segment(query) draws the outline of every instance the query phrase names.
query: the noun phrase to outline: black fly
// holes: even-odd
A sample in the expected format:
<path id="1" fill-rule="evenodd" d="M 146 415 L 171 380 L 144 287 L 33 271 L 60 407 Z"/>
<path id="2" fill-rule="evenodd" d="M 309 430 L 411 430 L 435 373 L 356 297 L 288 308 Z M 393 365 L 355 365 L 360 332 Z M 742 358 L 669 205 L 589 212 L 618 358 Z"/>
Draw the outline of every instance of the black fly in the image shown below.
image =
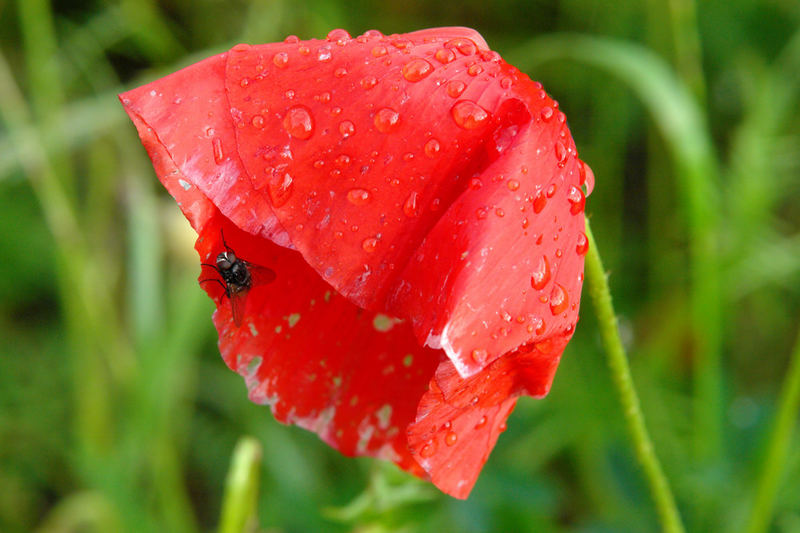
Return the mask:
<path id="1" fill-rule="evenodd" d="M 225 251 L 219 253 L 214 264 L 202 263 L 202 266 L 213 268 L 223 279 L 211 278 L 200 280 L 201 284 L 205 282 L 217 282 L 225 289 L 225 294 L 231 303 L 233 321 L 238 328 L 241 324 L 245 301 L 248 291 L 255 285 L 265 284 L 274 281 L 276 274 L 272 269 L 252 264 L 236 256 L 234 252 L 226 243 L 223 234 L 221 234 Z"/>

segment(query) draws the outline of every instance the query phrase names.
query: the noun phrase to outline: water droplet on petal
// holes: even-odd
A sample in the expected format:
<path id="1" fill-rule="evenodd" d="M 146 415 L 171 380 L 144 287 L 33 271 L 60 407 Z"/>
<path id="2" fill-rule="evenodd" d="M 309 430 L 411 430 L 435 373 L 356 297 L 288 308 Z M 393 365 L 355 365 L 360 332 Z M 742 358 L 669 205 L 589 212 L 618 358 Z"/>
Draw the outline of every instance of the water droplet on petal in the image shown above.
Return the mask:
<path id="1" fill-rule="evenodd" d="M 355 188 L 348 191 L 347 196 L 348 201 L 354 205 L 363 205 L 368 202 L 370 198 L 370 194 L 367 190 L 363 189 Z"/>
<path id="2" fill-rule="evenodd" d="M 488 355 L 487 351 L 482 349 L 474 349 L 471 354 L 472 358 L 476 363 L 481 364 L 485 361 Z"/>
<path id="3" fill-rule="evenodd" d="M 455 432 L 451 431 L 446 434 L 445 439 L 445 443 L 447 446 L 451 446 L 455 445 L 458 439 L 458 435 Z"/>
<path id="4" fill-rule="evenodd" d="M 466 84 L 460 80 L 453 80 L 447 83 L 446 90 L 448 95 L 453 98 L 457 98 L 463 93 L 466 88 Z"/>
<path id="5" fill-rule="evenodd" d="M 589 245 L 587 237 L 583 232 L 580 232 L 577 237 L 576 252 L 580 255 L 585 255 L 588 251 Z"/>
<path id="6" fill-rule="evenodd" d="M 284 129 L 293 137 L 303 140 L 310 138 L 314 130 L 314 123 L 312 115 L 309 109 L 299 104 L 288 109 L 283 121 Z"/>
<path id="7" fill-rule="evenodd" d="M 390 108 L 386 107 L 381 109 L 376 113 L 373 121 L 376 129 L 380 132 L 384 133 L 388 133 L 395 130 L 399 125 L 400 117 L 398 112 Z"/>
<path id="8" fill-rule="evenodd" d="M 388 52 L 387 48 L 385 46 L 379 45 L 372 48 L 371 53 L 373 57 L 380 57 L 385 56 Z"/>
<path id="9" fill-rule="evenodd" d="M 556 192 L 557 188 L 555 184 L 550 184 L 545 192 L 546 197 L 548 198 L 552 198 Z"/>
<path id="10" fill-rule="evenodd" d="M 557 141 L 555 144 L 555 155 L 560 167 L 561 165 L 562 167 L 566 160 L 567 156 L 567 149 L 561 141 Z"/>
<path id="11" fill-rule="evenodd" d="M 331 61 L 332 55 L 330 47 L 326 45 L 321 47 L 317 51 L 317 57 L 318 61 L 323 62 L 327 62 Z"/>
<path id="12" fill-rule="evenodd" d="M 273 64 L 279 68 L 283 68 L 287 66 L 289 59 L 288 52 L 277 52 L 273 57 Z"/>
<path id="13" fill-rule="evenodd" d="M 295 35 L 289 35 L 284 39 L 284 43 L 291 44 L 295 44 L 299 42 L 299 37 Z"/>
<path id="14" fill-rule="evenodd" d="M 346 41 L 351 38 L 350 34 L 344 29 L 335 29 L 330 31 L 327 35 L 327 40 L 333 42 Z"/>
<path id="15" fill-rule="evenodd" d="M 420 456 L 423 458 L 429 458 L 434 455 L 436 450 L 433 442 L 429 442 L 429 443 L 424 445 L 420 451 Z"/>
<path id="16" fill-rule="evenodd" d="M 432 158 L 437 156 L 441 148 L 440 144 L 438 140 L 433 138 L 428 140 L 424 146 L 424 152 L 427 157 Z"/>
<path id="17" fill-rule="evenodd" d="M 550 308 L 553 315 L 558 315 L 567 309 L 569 305 L 569 301 L 567 292 L 561 284 L 555 283 L 550 295 Z"/>
<path id="18" fill-rule="evenodd" d="M 447 42 L 444 46 L 447 48 L 454 48 L 464 55 L 471 55 L 477 53 L 477 47 L 471 39 L 463 37 L 459 37 L 451 40 Z"/>
<path id="19" fill-rule="evenodd" d="M 224 155 L 221 138 L 214 138 L 212 141 L 212 145 L 213 149 L 214 159 L 217 164 L 221 164 L 224 159 Z"/>
<path id="20" fill-rule="evenodd" d="M 585 197 L 583 192 L 579 187 L 571 186 L 567 196 L 567 198 L 570 204 L 570 213 L 574 215 L 579 214 L 584 211 L 585 205 Z"/>
<path id="21" fill-rule="evenodd" d="M 546 206 L 547 200 L 544 194 L 540 190 L 536 195 L 533 201 L 533 205 L 534 213 L 540 213 L 544 208 Z"/>
<path id="22" fill-rule="evenodd" d="M 420 81 L 432 73 L 434 69 L 433 65 L 426 60 L 421 58 L 416 58 L 405 64 L 402 69 L 402 75 L 407 81 L 414 82 Z"/>
<path id="23" fill-rule="evenodd" d="M 589 166 L 584 162 L 580 161 L 579 169 L 580 173 L 580 186 L 585 184 L 586 188 L 586 195 L 588 196 L 592 191 L 594 187 L 595 181 L 593 172 Z"/>
<path id="24" fill-rule="evenodd" d="M 343 67 L 337 67 L 334 72 L 334 76 L 341 79 L 345 77 L 348 73 L 347 69 Z"/>
<path id="25" fill-rule="evenodd" d="M 476 424 L 475 427 L 475 429 L 479 429 L 485 426 L 487 422 L 487 418 L 486 416 L 482 416 Z"/>
<path id="26" fill-rule="evenodd" d="M 411 217 L 415 217 L 419 215 L 418 194 L 416 191 L 412 191 L 407 198 L 404 204 L 403 209 L 406 216 Z"/>
<path id="27" fill-rule="evenodd" d="M 554 110 L 549 106 L 545 106 L 541 109 L 540 114 L 541 118 L 545 121 L 549 121 L 552 118 L 554 114 Z"/>
<path id="28" fill-rule="evenodd" d="M 483 72 L 483 67 L 479 64 L 475 64 L 470 66 L 467 70 L 467 74 L 471 76 L 476 76 L 482 72 Z"/>
<path id="29" fill-rule="evenodd" d="M 476 103 L 470 100 L 460 100 L 452 107 L 451 112 L 453 118 L 459 127 L 470 130 L 478 128 L 485 125 L 488 121 L 490 116 L 488 112 Z"/>
<path id="30" fill-rule="evenodd" d="M 249 78 L 245 77 L 240 80 L 240 85 L 242 88 L 246 88 L 250 85 L 251 81 Z"/>
<path id="31" fill-rule="evenodd" d="M 507 182 L 507 188 L 512 191 L 515 191 L 519 189 L 520 185 L 519 181 L 512 179 Z"/>
<path id="32" fill-rule="evenodd" d="M 456 55 L 451 49 L 445 48 L 441 48 L 435 52 L 434 57 L 436 60 L 443 64 L 449 63 L 456 59 Z"/>
<path id="33" fill-rule="evenodd" d="M 363 89 L 367 90 L 371 89 L 377 84 L 378 80 L 373 76 L 369 76 L 364 78 L 360 81 L 360 83 Z"/>
<path id="34" fill-rule="evenodd" d="M 376 250 L 378 243 L 378 239 L 374 238 L 375 237 L 365 238 L 362 242 L 362 248 L 365 252 L 370 253 L 374 252 Z"/>
<path id="35" fill-rule="evenodd" d="M 268 187 L 268 191 L 273 207 L 281 207 L 286 203 L 291 195 L 293 188 L 293 181 L 292 176 L 288 173 L 273 173 L 269 180 Z"/>
<path id="36" fill-rule="evenodd" d="M 548 283 L 551 277 L 551 273 L 548 259 L 543 254 L 540 258 L 531 276 L 531 287 L 537 290 L 542 290 Z"/>
<path id="37" fill-rule="evenodd" d="M 260 115 L 254 115 L 251 120 L 251 124 L 255 127 L 260 129 L 264 127 L 264 118 Z"/>
<path id="38" fill-rule="evenodd" d="M 339 131 L 342 136 L 346 138 L 353 135 L 355 132 L 355 127 L 354 123 L 348 120 L 344 120 L 339 125 Z"/>

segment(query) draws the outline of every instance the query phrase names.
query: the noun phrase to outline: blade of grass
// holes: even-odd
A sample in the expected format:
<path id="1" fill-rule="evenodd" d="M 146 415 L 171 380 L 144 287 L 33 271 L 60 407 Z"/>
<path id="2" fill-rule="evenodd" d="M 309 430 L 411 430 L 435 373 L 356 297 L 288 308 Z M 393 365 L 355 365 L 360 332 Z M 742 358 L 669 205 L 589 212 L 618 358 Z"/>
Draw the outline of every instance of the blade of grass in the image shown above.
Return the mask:
<path id="1" fill-rule="evenodd" d="M 618 328 L 618 323 L 614 310 L 606 274 L 587 218 L 586 225 L 586 233 L 589 243 L 585 266 L 588 291 L 594 305 L 610 371 L 615 385 L 634 450 L 652 494 L 661 522 L 664 533 L 682 533 L 684 529 L 673 495 L 656 453 L 647 429 Z"/>
<path id="2" fill-rule="evenodd" d="M 241 533 L 248 531 L 247 526 L 256 516 L 256 505 L 258 498 L 259 477 L 262 451 L 260 443 L 252 437 L 243 437 L 237 444 L 234 451 L 231 465 L 226 482 L 221 519 L 218 533 Z"/>
<path id="3" fill-rule="evenodd" d="M 792 352 L 786 377 L 782 387 L 777 412 L 774 419 L 772 431 L 766 447 L 766 452 L 756 487 L 753 509 L 745 526 L 742 530 L 747 533 L 762 533 L 768 530 L 778 491 L 782 480 L 796 422 L 800 408 L 800 333 L 799 333 Z"/>

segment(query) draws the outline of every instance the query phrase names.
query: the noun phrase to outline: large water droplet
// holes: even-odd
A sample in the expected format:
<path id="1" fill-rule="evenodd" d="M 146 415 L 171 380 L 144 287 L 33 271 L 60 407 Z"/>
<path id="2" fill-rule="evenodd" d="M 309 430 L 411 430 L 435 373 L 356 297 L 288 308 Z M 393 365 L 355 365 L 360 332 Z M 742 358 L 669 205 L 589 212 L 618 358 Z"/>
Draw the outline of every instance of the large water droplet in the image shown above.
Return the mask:
<path id="1" fill-rule="evenodd" d="M 314 121 L 311 113 L 309 109 L 301 104 L 288 109 L 283 121 L 283 125 L 286 131 L 293 137 L 303 140 L 310 138 L 314 130 Z"/>
<path id="2" fill-rule="evenodd" d="M 480 128 L 488 122 L 490 116 L 488 112 L 476 103 L 470 100 L 460 100 L 452 107 L 451 112 L 453 118 L 458 126 L 468 130 Z"/>
<path id="3" fill-rule="evenodd" d="M 273 57 L 273 64 L 279 68 L 283 68 L 287 66 L 289 59 L 288 52 L 277 52 Z"/>
<path id="4" fill-rule="evenodd" d="M 592 191 L 594 187 L 595 181 L 593 172 L 589 166 L 584 162 L 580 161 L 579 167 L 580 177 L 580 185 L 586 185 L 586 195 L 588 196 Z"/>
<path id="5" fill-rule="evenodd" d="M 559 166 L 563 166 L 566 160 L 568 154 L 565 145 L 560 141 L 556 141 L 554 150 L 556 158 L 559 164 Z"/>
<path id="6" fill-rule="evenodd" d="M 411 217 L 415 217 L 419 215 L 418 193 L 416 191 L 412 191 L 407 198 L 404 204 L 403 209 L 406 216 Z"/>
<path id="7" fill-rule="evenodd" d="M 548 259 L 543 254 L 540 258 L 531 276 L 531 286 L 537 290 L 542 290 L 548 283 L 551 277 L 551 273 Z"/>
<path id="8" fill-rule="evenodd" d="M 343 120 L 339 125 L 339 131 L 341 135 L 345 138 L 352 136 L 355 132 L 355 126 L 353 122 L 348 120 Z"/>
<path id="9" fill-rule="evenodd" d="M 363 239 L 362 244 L 362 248 L 365 252 L 370 253 L 374 252 L 376 250 L 378 243 L 378 239 L 373 237 Z"/>
<path id="10" fill-rule="evenodd" d="M 519 181 L 514 179 L 510 179 L 507 183 L 507 187 L 510 191 L 514 191 L 518 190 L 520 186 L 520 182 Z"/>
<path id="11" fill-rule="evenodd" d="M 435 52 L 434 57 L 436 60 L 443 64 L 449 63 L 456 59 L 456 55 L 451 49 L 445 48 L 441 48 Z"/>
<path id="12" fill-rule="evenodd" d="M 374 121 L 375 128 L 380 132 L 384 133 L 388 133 L 396 130 L 399 125 L 400 119 L 399 113 L 393 109 L 386 107 L 381 109 L 375 114 Z"/>
<path id="13" fill-rule="evenodd" d="M 423 458 L 429 458 L 434 455 L 436 450 L 434 442 L 430 442 L 425 444 L 420 451 L 420 456 Z"/>
<path id="14" fill-rule="evenodd" d="M 292 176 L 288 173 L 274 172 L 269 180 L 268 187 L 268 191 L 273 207 L 282 207 L 289 199 L 293 189 L 293 181 Z"/>
<path id="15" fill-rule="evenodd" d="M 455 432 L 451 431 L 446 434 L 445 439 L 445 443 L 447 446 L 451 446 L 455 445 L 458 439 L 458 435 Z"/>
<path id="16" fill-rule="evenodd" d="M 546 196 L 539 191 L 533 200 L 533 205 L 534 213 L 539 213 L 543 210 L 546 205 L 547 201 Z"/>
<path id="17" fill-rule="evenodd" d="M 369 201 L 370 197 L 370 193 L 365 189 L 355 188 L 348 191 L 347 196 L 348 201 L 354 205 L 363 205 Z"/>
<path id="18" fill-rule="evenodd" d="M 553 315 L 558 315 L 567 309 L 569 305 L 569 301 L 567 292 L 561 284 L 555 283 L 550 295 L 550 308 Z"/>
<path id="19" fill-rule="evenodd" d="M 459 37 L 451 40 L 447 42 L 444 46 L 447 48 L 453 48 L 457 50 L 464 55 L 471 55 L 477 53 L 477 47 L 471 39 L 463 37 Z"/>
<path id="20" fill-rule="evenodd" d="M 540 114 L 541 118 L 545 121 L 549 121 L 552 118 L 554 114 L 554 110 L 549 106 L 545 106 L 541 109 Z"/>
<path id="21" fill-rule="evenodd" d="M 424 146 L 424 152 L 427 157 L 432 158 L 436 157 L 440 151 L 441 147 L 439 141 L 433 138 L 428 140 Z"/>
<path id="22" fill-rule="evenodd" d="M 341 41 L 345 42 L 351 38 L 350 34 L 346 30 L 342 29 L 335 29 L 330 31 L 327 35 L 327 40 L 330 41 L 339 43 Z"/>
<path id="23" fill-rule="evenodd" d="M 580 255 L 585 255 L 588 251 L 589 245 L 587 237 L 583 232 L 579 232 L 577 239 L 576 252 Z"/>
<path id="24" fill-rule="evenodd" d="M 448 95 L 453 98 L 457 98 L 465 91 L 466 85 L 463 81 L 459 80 L 453 80 L 447 83 L 446 90 Z"/>
<path id="25" fill-rule="evenodd" d="M 574 215 L 580 214 L 584 211 L 585 205 L 585 197 L 583 192 L 579 187 L 571 186 L 568 193 L 567 198 L 570 204 L 570 213 Z"/>
<path id="26" fill-rule="evenodd" d="M 414 82 L 420 81 L 432 73 L 434 69 L 433 65 L 426 60 L 421 58 L 416 58 L 405 64 L 402 69 L 402 75 L 407 81 Z"/>

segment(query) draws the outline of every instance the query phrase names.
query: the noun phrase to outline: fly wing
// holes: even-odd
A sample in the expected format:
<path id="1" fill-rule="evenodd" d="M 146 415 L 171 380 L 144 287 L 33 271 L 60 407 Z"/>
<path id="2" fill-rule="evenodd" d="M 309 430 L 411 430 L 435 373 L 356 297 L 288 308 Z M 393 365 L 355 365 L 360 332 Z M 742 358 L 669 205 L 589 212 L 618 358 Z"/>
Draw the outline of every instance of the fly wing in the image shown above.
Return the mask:
<path id="1" fill-rule="evenodd" d="M 228 290 L 228 296 L 231 304 L 232 316 L 234 324 L 238 327 L 241 326 L 242 318 L 243 318 L 248 290 L 246 289 L 239 290 Z"/>
<path id="2" fill-rule="evenodd" d="M 270 268 L 246 262 L 245 263 L 250 275 L 250 286 L 253 287 L 265 285 L 272 283 L 276 278 L 276 272 Z"/>

